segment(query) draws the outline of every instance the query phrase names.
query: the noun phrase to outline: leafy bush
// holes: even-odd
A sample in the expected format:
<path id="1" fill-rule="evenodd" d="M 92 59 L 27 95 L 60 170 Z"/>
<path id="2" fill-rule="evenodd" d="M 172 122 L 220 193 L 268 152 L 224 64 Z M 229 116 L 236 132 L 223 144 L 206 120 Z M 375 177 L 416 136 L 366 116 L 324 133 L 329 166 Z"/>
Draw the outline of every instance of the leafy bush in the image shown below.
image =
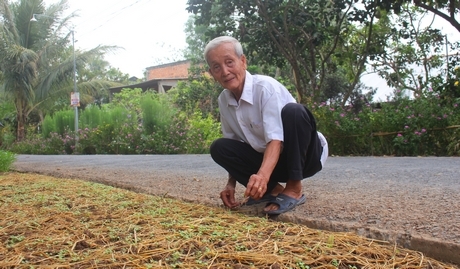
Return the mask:
<path id="1" fill-rule="evenodd" d="M 0 172 L 4 172 L 9 171 L 11 164 L 15 161 L 16 157 L 14 153 L 6 151 L 0 150 Z"/>
<path id="2" fill-rule="evenodd" d="M 46 115 L 42 123 L 42 134 L 44 138 L 49 138 L 51 133 L 57 133 L 63 136 L 67 132 L 71 130 L 73 131 L 75 127 L 75 114 L 74 110 L 63 110 L 55 113 L 51 116 L 52 115 Z"/>
<path id="3" fill-rule="evenodd" d="M 50 134 L 56 131 L 55 121 L 53 119 L 51 115 L 46 115 L 42 123 L 42 134 L 44 138 L 47 138 L 51 135 Z"/>
<path id="4" fill-rule="evenodd" d="M 112 103 L 100 107 L 90 105 L 80 115 L 80 129 L 76 135 L 72 130 L 74 111 L 62 111 L 46 117 L 43 123 L 43 135 L 38 135 L 31 131 L 27 140 L 19 143 L 5 143 L 7 136 L 3 133 L 3 148 L 15 153 L 36 154 L 179 154 L 200 154 L 209 152 L 209 145 L 217 138 L 221 136 L 220 126 L 215 113 L 215 103 L 203 100 L 215 93 L 210 90 L 211 81 L 193 81 L 189 86 L 183 84 L 175 90 L 162 95 L 151 92 L 143 92 L 139 89 L 125 90 L 115 95 Z M 333 103 L 314 103 L 309 106 L 316 118 L 318 128 L 328 139 L 331 155 L 388 155 L 407 156 L 426 155 L 447 156 L 460 155 L 460 111 L 459 107 L 460 99 L 456 97 L 456 91 L 443 91 L 427 89 L 423 95 L 415 99 L 399 96 L 391 102 L 379 104 L 373 104 L 363 95 L 353 99 L 353 105 L 343 107 Z M 449 87 L 460 87 L 458 80 L 454 80 Z M 207 93 L 198 92 L 206 88 Z M 173 99 L 177 103 L 171 103 L 169 98 Z"/>
<path id="5" fill-rule="evenodd" d="M 40 135 L 29 136 L 27 140 L 22 141 L 13 143 L 8 149 L 14 153 L 23 154 L 41 154 L 45 155 L 64 154 L 69 154 L 73 152 L 74 139 L 65 133 L 64 137 L 57 133 L 50 133 L 48 138 L 44 138 Z"/>
<path id="6" fill-rule="evenodd" d="M 74 131 L 75 127 L 75 111 L 73 110 L 63 110 L 55 113 L 53 117 L 55 126 L 55 132 L 63 136 L 66 131 L 70 130 Z"/>
<path id="7" fill-rule="evenodd" d="M 313 109 L 318 121 L 318 128 L 325 134 L 328 139 L 331 154 L 336 155 L 391 155 L 406 156 L 429 155 L 444 156 L 459 155 L 458 145 L 460 140 L 458 128 L 447 128 L 451 126 L 455 127 L 460 121 L 460 113 L 457 103 L 441 103 L 438 93 L 429 92 L 424 96 L 416 99 L 400 98 L 396 102 L 384 103 L 379 107 L 374 107 L 368 104 L 358 111 L 354 111 L 352 107 L 341 108 L 341 106 L 321 104 Z"/>
<path id="8" fill-rule="evenodd" d="M 80 124 L 81 128 L 88 128 L 90 129 L 98 127 L 101 124 L 102 120 L 102 110 L 97 106 L 88 106 L 82 112 L 79 119 Z"/>
<path id="9" fill-rule="evenodd" d="M 161 132 L 167 128 L 171 123 L 172 119 L 176 112 L 172 105 L 164 98 L 156 98 L 153 96 L 148 96 L 141 101 L 142 114 L 144 133 L 149 134 L 156 132 Z"/>
<path id="10" fill-rule="evenodd" d="M 157 130 L 150 134 L 143 134 L 141 137 L 141 143 L 139 144 L 138 151 L 139 153 L 148 154 L 182 154 L 186 153 L 184 146 L 186 139 L 185 135 L 187 128 L 186 123 L 184 118 L 178 117 L 176 116 L 172 118 L 171 124 L 162 129 Z"/>
<path id="11" fill-rule="evenodd" d="M 202 116 L 200 111 L 196 111 L 195 113 L 188 118 L 188 128 L 185 132 L 186 138 L 184 145 L 186 153 L 193 154 L 198 154 L 209 153 L 209 148 L 213 141 L 221 136 L 221 130 L 220 123 L 216 122 L 213 118 L 211 114 L 204 118 Z"/>

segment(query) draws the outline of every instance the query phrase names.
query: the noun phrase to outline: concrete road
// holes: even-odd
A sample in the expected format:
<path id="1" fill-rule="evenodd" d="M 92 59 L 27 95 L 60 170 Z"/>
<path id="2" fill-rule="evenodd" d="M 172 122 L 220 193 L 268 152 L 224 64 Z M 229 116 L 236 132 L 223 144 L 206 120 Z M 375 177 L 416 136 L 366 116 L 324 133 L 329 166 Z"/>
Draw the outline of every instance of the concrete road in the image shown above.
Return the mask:
<path id="1" fill-rule="evenodd" d="M 301 223 L 313 228 L 344 232 L 352 232 L 370 238 L 396 243 L 404 247 L 420 251 L 439 260 L 460 264 L 460 158 L 438 157 L 330 157 L 321 172 L 303 182 L 304 192 L 307 196 L 307 203 L 298 207 L 292 211 L 278 216 L 277 220 Z M 13 166 L 16 171 L 38 173 L 67 178 L 75 178 L 93 181 L 156 195 L 163 195 L 191 202 L 202 203 L 214 206 L 222 206 L 219 193 L 226 182 L 226 172 L 212 161 L 209 155 L 64 155 L 54 156 L 32 155 L 19 155 Z M 263 215 L 260 205 L 253 207 L 240 207 L 240 211 L 248 214 Z M 244 188 L 240 187 L 237 190 L 241 196 Z"/>

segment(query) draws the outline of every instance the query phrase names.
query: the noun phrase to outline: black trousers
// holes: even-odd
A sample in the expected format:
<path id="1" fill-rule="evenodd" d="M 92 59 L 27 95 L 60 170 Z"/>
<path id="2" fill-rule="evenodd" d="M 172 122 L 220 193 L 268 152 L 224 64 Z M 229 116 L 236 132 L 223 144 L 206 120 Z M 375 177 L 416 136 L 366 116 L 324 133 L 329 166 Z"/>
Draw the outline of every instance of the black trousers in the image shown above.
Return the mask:
<path id="1" fill-rule="evenodd" d="M 284 136 L 283 149 L 278 162 L 270 178 L 267 188 L 267 192 L 271 192 L 279 182 L 286 182 L 288 179 L 299 180 L 312 176 L 321 170 L 322 166 L 320 160 L 322 152 L 322 147 L 319 139 L 317 133 L 315 120 L 312 114 L 305 106 L 295 103 L 289 103 L 282 109 L 281 116 L 283 124 Z M 263 154 L 254 150 L 249 144 L 237 140 L 221 138 L 214 141 L 210 148 L 211 156 L 215 162 L 221 166 L 241 184 L 247 186 L 250 176 L 257 173 L 263 161 Z"/>

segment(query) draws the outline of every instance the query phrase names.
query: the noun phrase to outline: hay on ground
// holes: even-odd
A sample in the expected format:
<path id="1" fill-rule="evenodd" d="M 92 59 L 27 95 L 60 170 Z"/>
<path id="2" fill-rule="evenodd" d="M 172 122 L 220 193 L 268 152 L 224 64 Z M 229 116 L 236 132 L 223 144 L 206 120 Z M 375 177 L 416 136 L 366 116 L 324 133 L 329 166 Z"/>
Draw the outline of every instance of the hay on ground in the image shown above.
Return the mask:
<path id="1" fill-rule="evenodd" d="M 302 225 L 269 221 L 263 218 L 251 217 L 223 209 L 188 203 L 166 198 L 136 193 L 99 184 L 67 179 L 59 179 L 33 174 L 8 173 L 0 175 L 0 268 L 217 268 L 419 268 L 457 268 L 426 257 L 419 252 L 402 249 L 397 246 L 364 238 L 348 233 L 335 233 L 310 229 Z"/>

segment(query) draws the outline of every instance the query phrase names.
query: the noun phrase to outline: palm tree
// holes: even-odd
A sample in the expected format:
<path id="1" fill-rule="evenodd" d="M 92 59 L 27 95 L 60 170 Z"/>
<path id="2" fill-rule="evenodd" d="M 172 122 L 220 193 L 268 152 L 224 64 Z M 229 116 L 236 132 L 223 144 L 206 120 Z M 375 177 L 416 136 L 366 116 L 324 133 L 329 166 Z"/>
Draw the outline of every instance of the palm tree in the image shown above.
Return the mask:
<path id="1" fill-rule="evenodd" d="M 22 141 L 25 136 L 25 126 L 29 114 L 51 99 L 69 97 L 72 90 L 73 70 L 73 54 L 69 45 L 69 34 L 63 36 L 62 33 L 69 32 L 67 25 L 76 14 L 72 13 L 66 17 L 62 16 L 67 4 L 67 0 L 62 0 L 45 8 L 44 0 L 21 0 L 11 3 L 6 0 L 0 0 L 0 70 L 3 74 L 2 90 L 13 98 L 16 109 L 17 131 L 17 140 Z M 82 67 L 93 58 L 115 48 L 111 46 L 100 46 L 88 51 L 76 51 L 75 54 L 77 67 Z M 93 91 L 98 91 L 102 88 L 113 86 L 113 83 L 105 81 L 85 81 L 84 86 L 79 89 L 81 95 L 92 95 Z M 30 21 L 34 14 L 43 14 L 37 22 Z"/>

